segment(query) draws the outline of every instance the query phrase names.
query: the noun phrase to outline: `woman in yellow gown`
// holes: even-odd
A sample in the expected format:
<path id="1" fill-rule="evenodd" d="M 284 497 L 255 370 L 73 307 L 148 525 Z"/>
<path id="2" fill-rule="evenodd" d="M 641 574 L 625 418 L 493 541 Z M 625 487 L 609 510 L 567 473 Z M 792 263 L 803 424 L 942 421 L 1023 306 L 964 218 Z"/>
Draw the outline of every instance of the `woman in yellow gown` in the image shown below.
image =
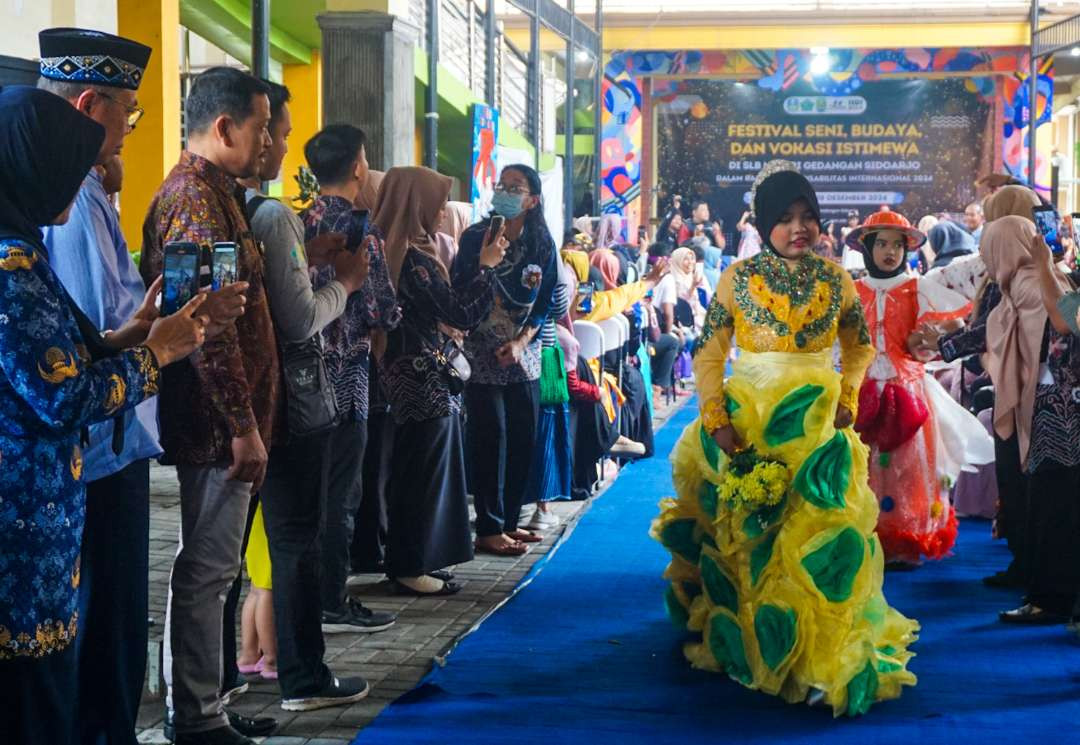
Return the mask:
<path id="1" fill-rule="evenodd" d="M 914 685 L 915 677 L 906 668 L 919 625 L 888 606 L 883 595 L 883 553 L 875 532 L 879 506 L 867 482 L 868 451 L 851 429 L 861 380 L 875 354 L 854 285 L 847 272 L 811 253 L 820 233 L 820 210 L 813 188 L 792 164 L 777 160 L 765 167 L 755 183 L 751 200 L 766 249 L 755 257 L 733 264 L 720 278 L 694 365 L 702 416 L 684 431 L 672 456 L 677 499 L 664 499 L 652 533 L 672 554 L 666 603 L 673 621 L 695 635 L 683 650 L 693 666 L 724 673 L 746 686 L 795 702 L 826 703 L 836 716 L 864 714 L 875 701 L 899 697 L 903 685 Z M 733 341 L 742 350 L 729 381 L 723 379 Z M 842 374 L 834 370 L 833 347 L 839 339 Z"/>

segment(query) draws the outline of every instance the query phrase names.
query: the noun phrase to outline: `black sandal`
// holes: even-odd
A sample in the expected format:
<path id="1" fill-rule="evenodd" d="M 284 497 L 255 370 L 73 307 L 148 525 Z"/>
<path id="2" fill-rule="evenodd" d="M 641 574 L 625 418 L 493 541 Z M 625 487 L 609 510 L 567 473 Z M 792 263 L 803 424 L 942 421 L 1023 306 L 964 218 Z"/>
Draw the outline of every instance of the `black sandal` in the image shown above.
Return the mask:
<path id="1" fill-rule="evenodd" d="M 451 572 L 447 570 L 436 570 L 427 573 L 427 576 L 446 582 L 450 582 L 455 579 L 455 575 Z"/>

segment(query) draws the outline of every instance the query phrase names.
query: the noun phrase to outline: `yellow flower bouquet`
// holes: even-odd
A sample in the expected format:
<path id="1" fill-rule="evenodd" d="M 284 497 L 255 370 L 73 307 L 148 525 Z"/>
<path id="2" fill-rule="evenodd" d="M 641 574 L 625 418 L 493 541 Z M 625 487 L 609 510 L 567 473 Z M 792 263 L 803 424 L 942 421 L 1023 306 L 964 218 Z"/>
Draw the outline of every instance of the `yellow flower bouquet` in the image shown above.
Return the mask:
<path id="1" fill-rule="evenodd" d="M 775 505 L 780 503 L 786 494 L 791 482 L 790 470 L 783 462 L 762 458 L 753 447 L 732 456 L 718 490 L 718 498 L 731 503 L 741 503 L 750 508 Z"/>

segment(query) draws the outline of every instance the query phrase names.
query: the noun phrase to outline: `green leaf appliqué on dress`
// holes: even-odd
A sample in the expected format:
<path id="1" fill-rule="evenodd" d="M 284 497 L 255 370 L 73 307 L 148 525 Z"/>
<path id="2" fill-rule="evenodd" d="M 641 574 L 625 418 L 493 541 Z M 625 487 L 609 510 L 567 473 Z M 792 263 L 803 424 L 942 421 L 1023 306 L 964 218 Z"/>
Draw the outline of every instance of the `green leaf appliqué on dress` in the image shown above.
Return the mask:
<path id="1" fill-rule="evenodd" d="M 755 615 L 754 627 L 762 659 L 769 668 L 775 671 L 785 660 L 795 645 L 797 635 L 796 614 L 794 610 L 784 610 L 774 605 L 767 604 L 760 607 Z"/>
<path id="2" fill-rule="evenodd" d="M 843 509 L 846 504 L 844 496 L 849 486 L 853 461 L 850 446 L 845 436 L 838 431 L 831 440 L 814 451 L 805 461 L 796 476 L 793 485 L 806 501 L 821 509 Z"/>
<path id="3" fill-rule="evenodd" d="M 823 386 L 807 384 L 790 393 L 776 406 L 764 431 L 764 439 L 768 445 L 775 447 L 803 436 L 805 432 L 804 420 L 807 413 L 825 390 Z"/>
<path id="4" fill-rule="evenodd" d="M 864 560 L 864 540 L 854 528 L 848 527 L 843 530 L 832 540 L 803 558 L 801 563 L 812 579 L 818 590 L 831 602 L 843 602 L 850 597 L 854 581 Z"/>

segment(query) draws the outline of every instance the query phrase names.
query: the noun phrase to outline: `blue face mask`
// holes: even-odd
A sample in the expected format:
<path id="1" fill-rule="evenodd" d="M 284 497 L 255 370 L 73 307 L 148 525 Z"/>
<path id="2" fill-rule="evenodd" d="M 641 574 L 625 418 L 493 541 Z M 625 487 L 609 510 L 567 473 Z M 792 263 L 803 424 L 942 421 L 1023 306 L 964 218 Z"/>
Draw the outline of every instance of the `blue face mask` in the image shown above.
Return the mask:
<path id="1" fill-rule="evenodd" d="M 509 221 L 519 216 L 523 211 L 523 203 L 528 195 L 520 195 L 507 192 L 497 192 L 493 194 L 492 204 L 492 208 L 495 213 L 504 217 Z"/>

